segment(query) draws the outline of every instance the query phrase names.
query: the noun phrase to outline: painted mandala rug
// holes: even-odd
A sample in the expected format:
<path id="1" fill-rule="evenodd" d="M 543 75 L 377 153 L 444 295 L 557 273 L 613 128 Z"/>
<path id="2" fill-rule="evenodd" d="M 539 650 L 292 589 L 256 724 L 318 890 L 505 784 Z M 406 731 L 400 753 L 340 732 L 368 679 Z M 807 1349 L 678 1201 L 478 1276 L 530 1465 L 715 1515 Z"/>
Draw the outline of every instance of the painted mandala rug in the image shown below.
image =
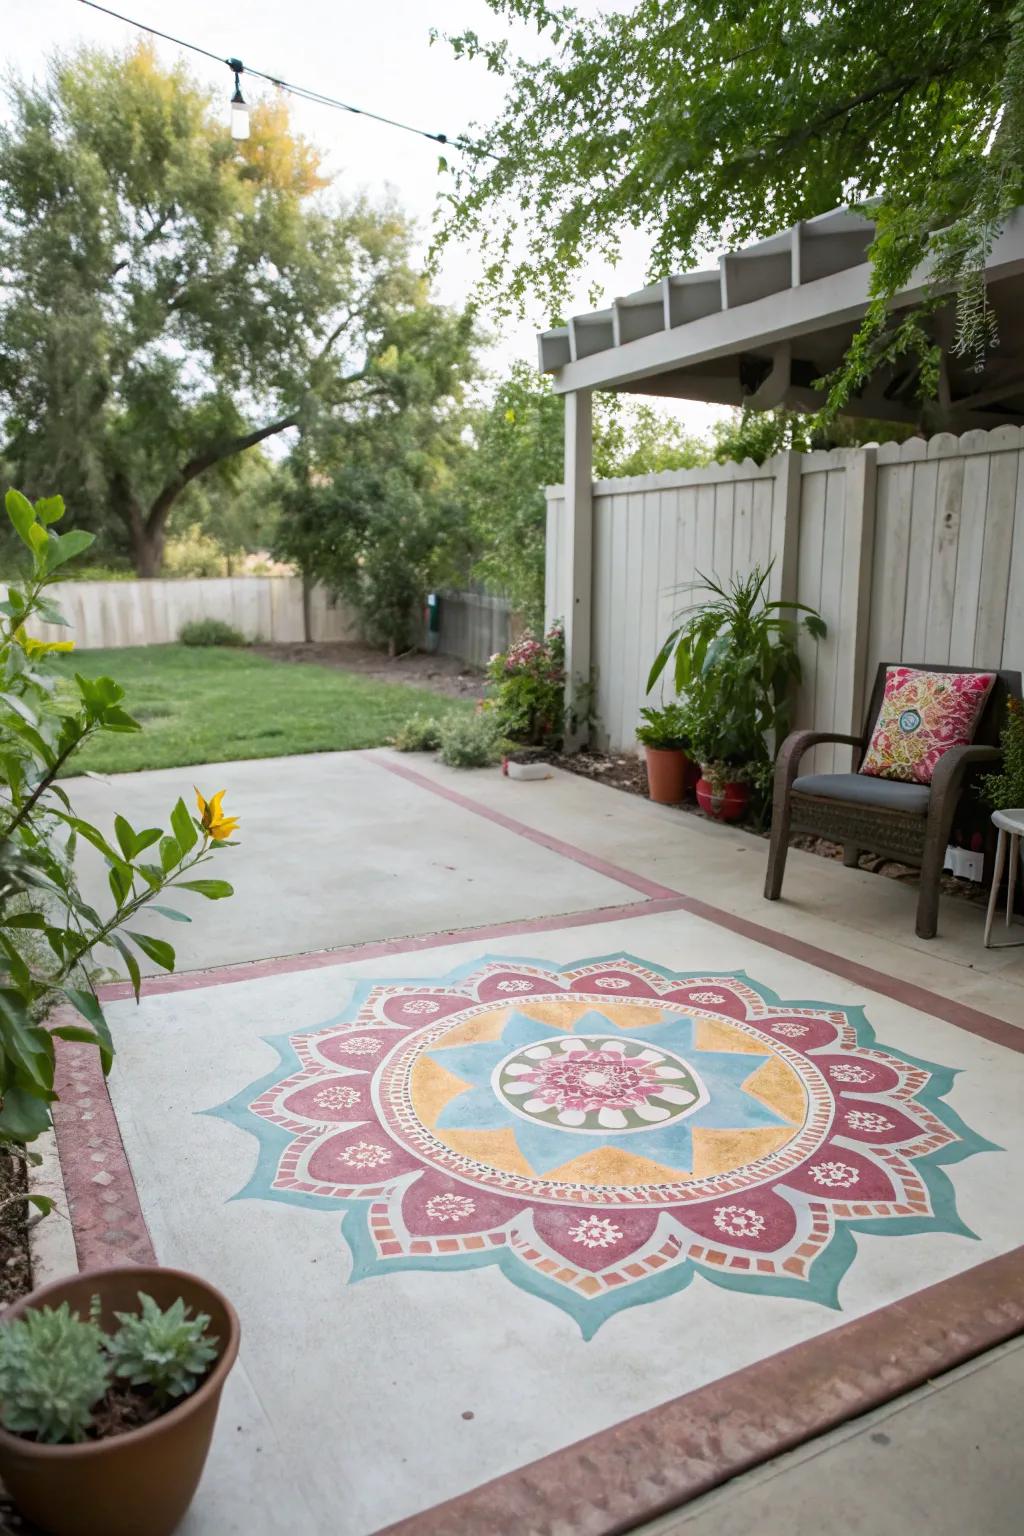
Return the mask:
<path id="1" fill-rule="evenodd" d="M 743 974 L 677 975 L 631 957 L 617 955 L 559 967 L 536 961 L 481 958 L 439 980 L 361 982 L 346 1012 L 327 1023 L 271 1040 L 282 1058 L 278 1069 L 212 1112 L 256 1132 L 262 1146 L 255 1175 L 241 1194 L 345 1212 L 342 1231 L 353 1253 L 353 1279 L 404 1269 L 451 1270 L 498 1263 L 509 1280 L 569 1311 L 587 1338 L 614 1312 L 683 1289 L 697 1271 L 723 1287 L 838 1304 L 838 1286 L 856 1255 L 855 1231 L 896 1236 L 933 1231 L 973 1236 L 957 1215 L 953 1188 L 940 1166 L 995 1147 L 969 1130 L 944 1100 L 956 1072 L 880 1045 L 861 1009 L 782 1000 Z"/>

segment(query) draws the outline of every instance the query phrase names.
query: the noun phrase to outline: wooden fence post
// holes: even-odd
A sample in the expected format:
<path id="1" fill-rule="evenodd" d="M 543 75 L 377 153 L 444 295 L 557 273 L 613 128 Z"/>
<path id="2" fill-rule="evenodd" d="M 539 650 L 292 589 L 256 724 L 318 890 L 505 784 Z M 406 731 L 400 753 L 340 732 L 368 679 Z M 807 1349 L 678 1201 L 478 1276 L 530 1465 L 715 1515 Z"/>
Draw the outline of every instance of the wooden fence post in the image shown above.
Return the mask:
<path id="1" fill-rule="evenodd" d="M 593 554 L 592 425 L 592 399 L 590 390 L 568 392 L 565 398 L 565 491 L 566 561 L 564 610 L 567 693 L 570 721 L 566 742 L 570 751 L 585 745 L 588 735 L 588 721 L 572 717 L 573 710 L 589 706 L 591 673 Z"/>
<path id="2" fill-rule="evenodd" d="M 852 451 L 845 472 L 845 511 L 842 547 L 832 557 L 842 559 L 843 585 L 842 611 L 837 641 L 836 695 L 834 716 L 836 730 L 858 734 L 862 728 L 867 686 L 866 672 L 870 617 L 876 513 L 877 451 L 873 446 Z M 837 754 L 846 757 L 851 749 L 839 748 Z"/>
<path id="3" fill-rule="evenodd" d="M 797 594 L 798 562 L 802 474 L 801 469 L 802 456 L 794 451 L 788 450 L 776 456 L 772 498 L 771 552 L 772 570 L 769 586 L 770 596 L 774 599 L 796 600 Z"/>

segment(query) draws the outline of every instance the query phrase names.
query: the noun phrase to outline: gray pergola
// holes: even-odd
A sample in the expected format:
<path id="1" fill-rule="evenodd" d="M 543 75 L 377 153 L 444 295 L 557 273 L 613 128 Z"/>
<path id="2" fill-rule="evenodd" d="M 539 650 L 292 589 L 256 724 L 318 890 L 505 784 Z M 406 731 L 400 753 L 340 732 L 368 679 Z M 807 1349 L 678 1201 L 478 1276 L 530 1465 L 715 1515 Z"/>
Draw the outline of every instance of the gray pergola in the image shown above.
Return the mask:
<path id="1" fill-rule="evenodd" d="M 870 272 L 867 251 L 875 232 L 870 218 L 854 209 L 838 209 L 720 258 L 715 268 L 669 276 L 539 336 L 540 369 L 552 375 L 555 391 L 565 395 L 565 506 L 572 599 L 565 615 L 567 664 L 572 678 L 590 677 L 592 531 L 592 390 L 599 389 L 766 409 L 786 407 L 815 411 L 824 401 L 814 384 L 839 364 L 869 302 Z M 1024 207 L 1011 214 L 993 246 L 987 264 L 987 295 L 996 315 L 1000 339 L 980 372 L 953 352 L 954 298 L 934 316 L 935 336 L 942 346 L 938 425 L 953 431 L 1024 423 Z M 847 412 L 875 419 L 916 422 L 916 364 L 905 360 L 875 376 Z M 895 310 L 920 300 L 930 285 L 926 265 L 894 299 Z"/>

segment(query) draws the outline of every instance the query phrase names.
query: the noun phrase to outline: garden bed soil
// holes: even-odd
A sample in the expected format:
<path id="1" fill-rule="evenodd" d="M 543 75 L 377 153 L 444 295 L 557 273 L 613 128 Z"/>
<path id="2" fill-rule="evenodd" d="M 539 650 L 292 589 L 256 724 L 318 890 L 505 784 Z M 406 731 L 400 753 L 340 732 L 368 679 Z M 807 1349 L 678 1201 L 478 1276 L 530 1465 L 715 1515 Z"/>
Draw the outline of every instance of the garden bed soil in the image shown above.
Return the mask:
<path id="1" fill-rule="evenodd" d="M 552 755 L 551 760 L 556 766 L 623 791 L 647 797 L 646 766 L 639 757 L 630 754 L 610 755 L 591 750 L 569 755 Z M 859 868 L 904 882 L 915 882 L 920 874 L 917 869 L 866 851 L 860 855 Z M 985 903 L 988 893 L 980 883 L 960 879 L 945 872 L 941 877 L 940 889 L 943 893 L 978 903 Z M 790 839 L 790 846 L 822 857 L 839 860 L 844 856 L 842 846 L 826 839 L 810 835 L 794 834 Z M 707 819 L 705 814 L 694 801 L 687 800 L 673 810 Z M 770 830 L 747 821 L 733 824 L 767 839 Z"/>
<path id="2" fill-rule="evenodd" d="M 307 663 L 336 668 L 379 680 L 414 686 L 450 697 L 470 699 L 483 699 L 487 681 L 484 672 L 469 666 L 459 658 L 416 651 L 393 658 L 367 645 L 343 642 L 296 642 L 292 643 L 254 644 L 248 649 L 274 660 L 300 664 Z"/>
<path id="3" fill-rule="evenodd" d="M 0 1309 L 31 1290 L 31 1271 L 28 1238 L 28 1218 L 30 1209 L 24 1199 L 3 1209 L 3 1202 L 14 1197 L 24 1195 L 27 1187 L 25 1165 L 19 1160 L 0 1154 Z"/>

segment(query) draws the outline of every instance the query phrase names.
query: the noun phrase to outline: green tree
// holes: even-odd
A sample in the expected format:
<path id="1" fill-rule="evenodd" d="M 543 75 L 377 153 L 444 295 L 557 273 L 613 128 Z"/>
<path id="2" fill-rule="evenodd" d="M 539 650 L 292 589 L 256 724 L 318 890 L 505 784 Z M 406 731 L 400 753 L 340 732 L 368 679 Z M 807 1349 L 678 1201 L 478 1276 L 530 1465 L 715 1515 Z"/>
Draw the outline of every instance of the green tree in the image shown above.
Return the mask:
<path id="1" fill-rule="evenodd" d="M 717 462 L 752 460 L 759 464 L 784 449 L 804 452 L 835 447 L 850 447 L 873 442 L 902 441 L 914 433 L 914 428 L 908 424 L 877 421 L 871 419 L 839 416 L 822 425 L 813 416 L 794 410 L 756 410 L 746 407 L 731 413 L 730 417 L 715 424 L 712 433 L 712 455 Z"/>
<path id="2" fill-rule="evenodd" d="M 290 463 L 274 552 L 357 607 L 366 637 L 396 654 L 415 642 L 417 619 L 426 591 L 464 575 L 468 559 L 463 513 L 454 492 L 456 463 L 465 452 L 463 390 L 472 372 L 475 339 L 472 316 L 431 303 L 425 283 L 421 284 L 416 305 L 392 328 L 393 343 L 370 370 L 344 412 L 323 419 L 305 434 Z"/>
<path id="3" fill-rule="evenodd" d="M 496 590 L 507 593 L 528 622 L 536 626 L 543 622 L 546 487 L 563 481 L 564 399 L 554 393 L 550 381 L 524 362 L 517 362 L 498 384 L 490 401 L 470 412 L 470 447 L 459 463 L 457 495 L 466 512 L 475 555 L 474 574 Z M 594 467 L 597 478 L 642 474 L 708 462 L 708 446 L 685 433 L 679 423 L 661 415 L 650 406 L 615 395 L 601 395 L 595 400 Z"/>
<path id="4" fill-rule="evenodd" d="M 195 526 L 205 538 L 214 542 L 224 559 L 224 574 L 232 575 L 238 559 L 245 554 L 269 550 L 274 543 L 284 488 L 283 469 L 257 447 L 224 461 L 217 469 L 191 483 L 175 505 L 167 524 L 168 536 L 187 536 Z"/>
<path id="5" fill-rule="evenodd" d="M 409 227 L 394 208 L 327 204 L 316 151 L 291 131 L 282 99 L 253 108 L 249 141 L 233 144 L 220 108 L 181 66 L 162 70 L 147 45 L 120 56 L 86 50 L 53 60 L 44 83 L 10 85 L 10 121 L 0 129 L 0 233 L 5 251 L 0 297 L 0 456 L 34 495 L 60 484 L 80 524 L 117 531 L 143 576 L 159 571 L 168 517 L 187 487 L 255 445 L 345 406 L 389 342 L 389 327 L 416 299 L 419 281 L 409 267 Z"/>
<path id="6" fill-rule="evenodd" d="M 873 302 L 831 390 L 830 408 L 837 412 L 881 362 L 912 354 L 924 396 L 937 388 L 937 352 L 926 319 L 935 296 L 911 311 L 892 312 L 889 302 L 927 252 L 936 262 L 936 277 L 959 287 L 958 347 L 981 363 L 995 330 L 982 276 L 985 257 L 1007 211 L 1024 200 L 1024 0 L 828 0 L 814 7 L 781 0 L 722 5 L 719 0 L 651 0 L 590 16 L 544 0 L 486 0 L 495 14 L 546 31 L 551 49 L 538 63 L 517 59 L 505 40 L 492 45 L 470 32 L 453 41 L 459 54 L 481 58 L 509 83 L 505 106 L 458 177 L 444 239 L 474 233 L 486 251 L 486 285 L 513 306 L 537 290 L 560 311 L 575 275 L 594 252 L 616 256 L 624 229 L 640 230 L 650 238 L 652 275 L 696 265 L 706 249 L 763 237 L 843 203 L 874 200 Z"/>

